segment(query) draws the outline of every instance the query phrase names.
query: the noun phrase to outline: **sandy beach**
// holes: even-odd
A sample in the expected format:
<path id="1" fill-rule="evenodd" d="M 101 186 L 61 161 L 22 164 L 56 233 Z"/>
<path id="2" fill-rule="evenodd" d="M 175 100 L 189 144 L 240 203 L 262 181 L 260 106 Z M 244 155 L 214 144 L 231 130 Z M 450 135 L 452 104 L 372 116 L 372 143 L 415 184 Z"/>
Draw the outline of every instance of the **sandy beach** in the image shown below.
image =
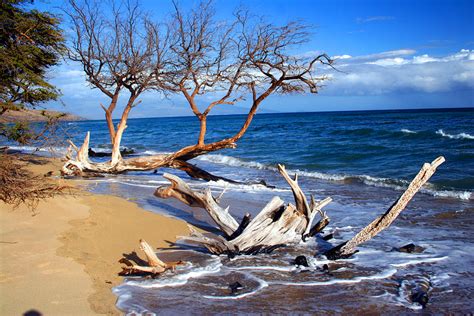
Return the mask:
<path id="1" fill-rule="evenodd" d="M 110 289 L 121 283 L 122 278 L 117 275 L 120 270 L 119 260 L 124 252 L 139 251 L 137 241 L 141 238 L 146 240 L 154 247 L 164 247 L 168 245 L 165 241 L 174 241 L 176 235 L 188 233 L 186 223 L 170 218 L 154 214 L 140 208 L 135 204 L 120 198 L 104 195 L 95 195 L 78 189 L 74 195 L 51 198 L 40 202 L 34 214 L 23 205 L 13 210 L 11 206 L 0 202 L 1 225 L 0 230 L 0 254 L 1 258 L 0 273 L 0 315 L 20 315 L 33 310 L 45 315 L 81 315 L 100 314 L 115 315 L 121 313 L 115 306 L 116 298 Z M 37 174 L 44 174 L 49 171 L 56 171 L 60 165 L 59 161 L 48 161 L 45 165 L 43 158 L 41 163 L 31 164 L 30 168 Z M 61 180 L 70 185 L 74 185 L 73 181 Z"/>

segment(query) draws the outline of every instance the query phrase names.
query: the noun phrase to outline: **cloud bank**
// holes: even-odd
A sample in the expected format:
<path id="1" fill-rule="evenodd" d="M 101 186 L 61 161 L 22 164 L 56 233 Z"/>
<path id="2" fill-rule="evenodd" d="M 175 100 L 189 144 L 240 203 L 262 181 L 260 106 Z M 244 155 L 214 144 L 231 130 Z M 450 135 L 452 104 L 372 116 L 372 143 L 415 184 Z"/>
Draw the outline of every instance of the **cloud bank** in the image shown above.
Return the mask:
<path id="1" fill-rule="evenodd" d="M 336 60 L 335 66 L 341 72 L 330 72 L 330 81 L 322 93 L 330 95 L 370 95 L 399 94 L 416 92 L 429 93 L 444 92 L 474 89 L 474 51 L 463 49 L 456 53 L 441 57 L 436 57 L 426 54 L 416 55 L 416 51 L 409 49 L 403 49 L 362 56 L 341 55 L 332 57 Z"/>
<path id="2" fill-rule="evenodd" d="M 323 100 L 322 96 L 337 97 L 345 104 L 342 108 L 349 109 L 354 106 L 354 100 L 361 104 L 373 102 L 375 96 L 377 99 L 379 108 L 388 104 L 402 104 L 410 96 L 416 95 L 416 104 L 423 100 L 436 106 L 444 105 L 451 106 L 435 96 L 441 93 L 458 99 L 465 98 L 457 104 L 468 105 L 474 103 L 474 50 L 464 50 L 444 56 L 433 56 L 426 54 L 418 54 L 414 49 L 401 49 L 360 56 L 345 54 L 333 57 L 336 61 L 335 66 L 340 71 L 334 71 L 330 69 L 323 69 L 328 75 L 330 79 L 320 91 L 320 95 L 315 102 Z M 96 89 L 92 89 L 87 83 L 85 76 L 80 65 L 71 63 L 55 69 L 52 74 L 52 82 L 60 88 L 63 94 L 62 102 L 68 107 L 63 108 L 58 104 L 52 104 L 52 108 L 68 111 L 89 118 L 102 118 L 103 114 L 99 103 L 106 104 L 110 100 Z M 141 98 L 143 103 L 133 111 L 133 117 L 187 115 L 191 114 L 182 97 L 173 96 L 168 99 L 164 99 L 156 93 L 146 93 Z M 266 110 L 286 110 L 281 108 L 281 101 L 286 100 L 291 106 L 290 110 L 294 111 L 295 101 L 302 106 L 299 110 L 312 110 L 312 105 L 303 106 L 305 99 L 316 100 L 310 97 L 302 95 L 291 100 L 281 97 L 269 100 L 265 106 Z M 218 114 L 231 114 L 246 112 L 242 108 L 234 107 L 226 107 Z M 320 52 L 306 52 L 306 57 Z M 327 103 L 326 107 L 332 108 L 332 104 Z"/>

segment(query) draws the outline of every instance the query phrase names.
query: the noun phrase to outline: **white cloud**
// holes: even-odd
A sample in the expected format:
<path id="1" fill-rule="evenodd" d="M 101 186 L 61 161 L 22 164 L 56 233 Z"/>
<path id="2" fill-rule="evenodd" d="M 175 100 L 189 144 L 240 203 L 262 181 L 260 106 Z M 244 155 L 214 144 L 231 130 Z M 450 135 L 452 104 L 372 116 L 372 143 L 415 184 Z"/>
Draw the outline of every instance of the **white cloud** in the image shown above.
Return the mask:
<path id="1" fill-rule="evenodd" d="M 340 58 L 336 60 L 335 66 L 344 72 L 334 72 L 329 84 L 321 92 L 327 95 L 379 95 L 395 93 L 414 92 L 412 91 L 428 93 L 454 91 L 461 89 L 474 89 L 474 51 L 464 49 L 458 52 L 445 56 L 434 57 L 427 54 L 415 55 L 416 51 L 409 49 L 404 49 L 361 56 L 354 56 L 350 58 Z"/>
<path id="2" fill-rule="evenodd" d="M 366 63 L 368 64 L 372 64 L 381 66 L 385 66 L 402 65 L 408 63 L 408 61 L 403 58 L 399 57 L 394 57 L 396 58 L 391 58 L 379 59 L 375 61 L 369 62 Z"/>
<path id="3" fill-rule="evenodd" d="M 400 50 L 396 50 L 381 52 L 379 53 L 360 56 L 354 57 L 355 60 L 371 60 L 389 58 L 393 58 L 401 56 L 410 55 L 416 54 L 416 50 L 410 49 L 398 49 Z"/>
<path id="4" fill-rule="evenodd" d="M 413 63 L 416 64 L 421 64 L 429 62 L 435 62 L 440 60 L 436 58 L 434 58 L 426 54 L 422 55 L 413 57 Z"/>
<path id="5" fill-rule="evenodd" d="M 348 59 L 353 57 L 350 55 L 345 54 L 343 55 L 338 55 L 331 57 L 333 60 L 342 59 Z"/>
<path id="6" fill-rule="evenodd" d="M 371 17 L 361 18 L 357 18 L 356 21 L 358 23 L 366 23 L 378 21 L 384 21 L 393 20 L 396 18 L 392 16 L 369 16 Z"/>

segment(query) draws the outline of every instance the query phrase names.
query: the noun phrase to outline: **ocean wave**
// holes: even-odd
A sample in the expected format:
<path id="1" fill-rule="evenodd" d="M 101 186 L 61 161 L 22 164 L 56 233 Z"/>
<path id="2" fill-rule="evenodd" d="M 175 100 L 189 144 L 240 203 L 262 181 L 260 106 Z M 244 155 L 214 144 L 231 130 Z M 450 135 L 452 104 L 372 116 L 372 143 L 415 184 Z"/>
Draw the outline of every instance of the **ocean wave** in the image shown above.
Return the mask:
<path id="1" fill-rule="evenodd" d="M 206 155 L 195 158 L 197 160 L 205 161 L 215 163 L 238 167 L 245 167 L 262 170 L 277 170 L 277 168 L 272 166 L 266 165 L 258 162 L 252 161 L 248 161 L 237 158 L 231 156 L 227 156 L 218 154 L 211 155 Z"/>
<path id="2" fill-rule="evenodd" d="M 323 286 L 337 284 L 353 284 L 373 280 L 377 280 L 389 278 L 394 275 L 397 271 L 397 269 L 391 268 L 376 274 L 367 276 L 363 276 L 355 277 L 351 279 L 334 279 L 326 281 L 301 282 L 274 281 L 270 282 L 270 284 L 284 285 L 291 286 Z"/>
<path id="3" fill-rule="evenodd" d="M 401 132 L 408 134 L 416 134 L 417 132 L 407 129 L 401 129 Z"/>
<path id="4" fill-rule="evenodd" d="M 313 178 L 330 181 L 349 183 L 361 183 L 369 186 L 390 188 L 399 191 L 404 191 L 409 184 L 409 181 L 404 180 L 369 176 L 370 175 L 355 175 L 335 174 L 323 173 L 315 171 L 307 171 L 296 169 L 287 169 L 289 174 L 297 174 L 300 176 Z M 275 166 L 252 161 L 243 160 L 238 158 L 217 154 L 212 155 L 207 155 L 196 158 L 198 160 L 206 161 L 236 167 L 243 167 L 261 170 L 277 171 L 278 170 Z M 440 190 L 428 183 L 426 187 L 421 189 L 420 192 L 437 197 L 462 199 L 463 200 L 470 200 L 473 196 L 472 192 L 466 191 L 444 190 Z"/>
<path id="5" fill-rule="evenodd" d="M 25 146 L 7 146 L 9 149 L 14 150 L 20 151 L 25 153 L 44 152 L 61 153 L 65 153 L 67 149 L 64 147 L 45 147 Z"/>
<path id="6" fill-rule="evenodd" d="M 474 138 L 474 136 L 467 133 L 461 133 L 453 135 L 451 134 L 446 133 L 441 129 L 440 129 L 436 131 L 436 134 L 441 135 L 439 136 L 446 137 L 452 139 L 468 139 L 473 140 Z"/>

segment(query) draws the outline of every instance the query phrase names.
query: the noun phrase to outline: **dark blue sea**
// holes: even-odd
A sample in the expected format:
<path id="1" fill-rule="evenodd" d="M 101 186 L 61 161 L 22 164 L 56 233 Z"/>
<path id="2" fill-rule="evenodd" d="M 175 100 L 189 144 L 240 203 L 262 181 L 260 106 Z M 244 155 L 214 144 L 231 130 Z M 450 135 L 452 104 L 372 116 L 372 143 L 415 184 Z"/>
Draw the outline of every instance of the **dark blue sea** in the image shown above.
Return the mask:
<path id="1" fill-rule="evenodd" d="M 213 169 L 224 174 L 226 166 L 254 169 L 273 169 L 278 162 L 306 176 L 334 181 L 361 182 L 375 186 L 402 186 L 416 173 L 423 162 L 430 162 L 439 155 L 444 155 L 447 161 L 432 179 L 429 190 L 435 195 L 446 195 L 467 199 L 474 188 L 474 109 L 469 109 L 452 110 L 361 111 L 355 112 L 294 113 L 257 115 L 245 136 L 239 141 L 237 148 L 220 151 L 197 159 L 196 163 L 203 161 L 214 163 Z M 130 119 L 122 144 L 141 153 L 149 154 L 174 151 L 197 141 L 199 123 L 195 117 L 179 117 L 175 118 L 152 118 Z M 80 143 L 86 131 L 91 131 L 91 146 L 97 150 L 109 148 L 109 137 L 103 121 L 82 121 L 69 124 L 75 126 L 69 130 L 76 143 Z M 209 117 L 207 143 L 230 136 L 238 130 L 246 117 L 242 115 L 214 116 Z M 250 175 L 243 173 L 234 175 L 239 179 Z"/>
<path id="2" fill-rule="evenodd" d="M 412 302 L 411 295 L 421 281 L 430 284 L 430 300 L 424 311 L 430 313 L 468 313 L 474 311 L 474 214 L 474 109 L 455 110 L 427 110 L 257 114 L 249 129 L 236 148 L 208 154 L 190 161 L 210 172 L 244 182 L 264 180 L 275 187 L 270 188 L 257 184 L 231 184 L 221 181 L 207 182 L 190 179 L 183 172 L 167 169 L 151 172 L 131 173 L 90 180 L 91 191 L 118 195 L 134 201 L 150 211 L 182 219 L 204 228 L 212 229 L 213 223 L 201 210 L 184 206 L 176 201 L 158 199 L 152 195 L 156 187 L 167 184 L 162 176 L 163 172 L 177 173 L 195 189 L 210 188 L 216 195 L 224 191 L 222 202 L 236 218 L 241 218 L 246 211 L 255 215 L 275 194 L 290 203 L 293 198 L 291 192 L 276 170 L 276 163 L 284 164 L 291 173 L 298 173 L 303 190 L 319 199 L 331 196 L 334 201 L 325 208 L 332 221 L 326 230 L 336 237 L 329 243 L 336 244 L 350 238 L 373 219 L 384 212 L 399 196 L 424 163 L 443 155 L 446 161 L 390 228 L 360 247 L 360 252 L 351 259 L 338 262 L 330 262 L 318 254 L 318 249 L 331 246 L 314 241 L 275 251 L 272 255 L 240 256 L 234 259 L 212 256 L 193 250 L 168 251 L 159 255 L 171 259 L 189 258 L 188 264 L 177 271 L 155 279 L 128 279 L 113 290 L 118 298 L 117 306 L 125 312 L 168 314 L 251 313 L 381 313 L 402 314 L 423 312 L 421 305 Z M 125 147 L 134 149 L 138 156 L 173 151 L 196 142 L 199 125 L 195 117 L 129 119 L 122 143 Z M 105 121 L 80 121 L 64 123 L 65 132 L 79 145 L 87 131 L 91 131 L 91 146 L 97 151 L 106 151 L 110 149 Z M 209 117 L 207 142 L 222 139 L 238 131 L 246 117 L 239 115 Z M 413 242 L 427 249 L 419 254 L 399 253 L 391 249 Z M 302 269 L 291 264 L 293 257 L 302 254 L 310 258 L 310 267 Z M 239 281 L 244 287 L 238 294 L 229 294 L 228 283 Z M 323 264 L 328 264 L 331 272 L 323 271 Z"/>

